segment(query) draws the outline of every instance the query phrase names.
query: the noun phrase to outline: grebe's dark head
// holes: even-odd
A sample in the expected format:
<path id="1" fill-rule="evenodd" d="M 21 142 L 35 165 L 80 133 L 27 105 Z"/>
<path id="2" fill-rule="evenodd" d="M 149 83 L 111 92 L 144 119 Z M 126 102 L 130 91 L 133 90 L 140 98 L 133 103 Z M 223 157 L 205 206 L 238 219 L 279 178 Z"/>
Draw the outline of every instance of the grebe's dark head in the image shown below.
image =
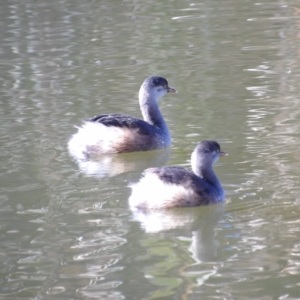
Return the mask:
<path id="1" fill-rule="evenodd" d="M 198 170 L 199 166 L 205 166 L 212 165 L 217 161 L 220 156 L 224 156 L 228 153 L 221 151 L 220 145 L 215 141 L 205 140 L 200 142 L 199 142 L 196 147 L 192 154 L 191 161 L 192 168 L 195 174 L 196 173 L 197 174 L 196 170 Z"/>
<path id="2" fill-rule="evenodd" d="M 140 89 L 140 96 L 147 95 L 151 96 L 156 99 L 158 99 L 165 95 L 167 93 L 176 93 L 176 90 L 170 87 L 169 86 L 167 81 L 165 78 L 158 76 L 152 76 L 145 79 Z"/>

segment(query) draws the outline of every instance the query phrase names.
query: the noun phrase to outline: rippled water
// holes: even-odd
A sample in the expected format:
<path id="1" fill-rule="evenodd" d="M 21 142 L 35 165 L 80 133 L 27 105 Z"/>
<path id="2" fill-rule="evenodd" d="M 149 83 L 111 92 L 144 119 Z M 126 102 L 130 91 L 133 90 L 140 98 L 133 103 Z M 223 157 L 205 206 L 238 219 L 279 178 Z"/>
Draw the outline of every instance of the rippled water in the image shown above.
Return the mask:
<path id="1" fill-rule="evenodd" d="M 300 214 L 299 133 L 300 129 L 299 96 L 300 59 L 299 52 L 300 7 L 298 1 L 214 1 L 194 3 L 189 1 L 84 1 L 62 0 L 55 1 L 7 0 L 1 3 L 0 18 L 0 95 L 1 99 L 0 114 L 1 163 L 0 180 L 0 241 L 0 297 L 4 299 L 299 299 L 300 271 Z M 76 161 L 67 153 L 67 142 L 81 120 L 101 113 L 120 112 L 140 116 L 137 100 L 137 92 L 143 79 L 150 75 L 163 75 L 180 93 L 162 98 L 160 105 L 173 137 L 172 147 L 168 150 L 110 156 L 91 162 Z M 128 184 L 138 179 L 142 170 L 150 166 L 174 164 L 188 167 L 190 155 L 196 143 L 203 139 L 217 139 L 229 156 L 219 161 L 215 169 L 227 192 L 227 202 L 221 205 L 147 213 L 131 212 L 128 205 Z"/>

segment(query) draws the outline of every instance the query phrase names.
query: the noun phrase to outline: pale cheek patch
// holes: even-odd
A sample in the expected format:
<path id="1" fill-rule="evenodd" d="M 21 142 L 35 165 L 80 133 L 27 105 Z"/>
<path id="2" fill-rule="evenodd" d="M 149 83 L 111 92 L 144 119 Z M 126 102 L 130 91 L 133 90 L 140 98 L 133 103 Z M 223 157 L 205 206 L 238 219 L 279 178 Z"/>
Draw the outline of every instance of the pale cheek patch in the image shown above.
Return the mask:
<path id="1" fill-rule="evenodd" d="M 190 206 L 196 206 L 197 195 L 191 190 L 189 190 L 179 185 L 175 185 L 167 184 L 161 181 L 155 174 L 151 173 L 146 173 L 144 177 L 137 183 L 131 186 L 132 190 L 132 193 L 129 199 L 130 206 L 140 208 L 147 208 L 152 209 L 177 207 Z"/>

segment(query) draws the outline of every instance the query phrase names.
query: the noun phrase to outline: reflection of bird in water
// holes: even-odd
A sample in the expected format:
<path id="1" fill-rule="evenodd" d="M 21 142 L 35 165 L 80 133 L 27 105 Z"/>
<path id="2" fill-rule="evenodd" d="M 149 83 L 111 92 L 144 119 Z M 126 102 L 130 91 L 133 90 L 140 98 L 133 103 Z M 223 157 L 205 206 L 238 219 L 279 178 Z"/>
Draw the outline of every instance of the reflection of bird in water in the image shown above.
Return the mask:
<path id="1" fill-rule="evenodd" d="M 146 233 L 151 234 L 155 233 L 153 237 L 154 241 L 158 239 L 157 243 L 160 243 L 160 237 L 165 241 L 166 238 L 171 241 L 164 243 L 164 247 L 170 246 L 171 248 L 164 249 L 164 256 L 170 255 L 170 260 L 176 265 L 172 265 L 172 275 L 175 271 L 178 284 L 176 287 L 176 294 L 180 289 L 181 293 L 180 299 L 190 299 L 191 294 L 201 281 L 205 280 L 211 275 L 204 271 L 202 262 L 217 262 L 221 257 L 222 249 L 218 241 L 215 237 L 215 229 L 219 221 L 223 216 L 225 208 L 225 202 L 219 204 L 187 208 L 175 208 L 160 210 L 145 210 L 135 209 L 131 207 L 134 220 L 139 222 Z M 162 295 L 165 291 L 170 294 L 175 293 L 175 287 L 167 285 L 163 286 L 159 289 Z M 154 274 L 150 274 L 149 278 L 155 278 L 155 274 L 161 274 L 162 270 L 161 264 L 157 263 L 159 272 L 154 273 L 156 269 L 151 259 L 151 269 Z M 163 257 L 163 265 L 165 268 L 167 259 Z M 187 239 L 191 241 L 189 247 L 186 243 Z M 151 237 L 144 237 L 143 240 L 153 239 Z M 170 275 L 168 271 L 166 276 Z M 147 242 L 147 249 L 149 245 Z"/>
<path id="2" fill-rule="evenodd" d="M 156 233 L 160 232 L 169 235 L 182 236 L 183 232 L 187 233 L 192 236 L 192 241 L 189 249 L 192 253 L 192 257 L 197 261 L 210 261 L 217 260 L 220 254 L 219 243 L 214 238 L 214 231 L 217 224 L 224 214 L 225 203 L 220 203 L 220 204 L 190 208 L 176 208 L 165 210 L 146 210 L 132 209 L 133 219 L 140 222 L 141 226 L 146 233 Z"/>
<path id="3" fill-rule="evenodd" d="M 186 169 L 181 167 L 173 166 L 147 169 L 138 183 L 131 185 L 132 193 L 129 199 L 130 206 L 142 209 L 161 209 L 174 207 L 195 206 L 221 202 L 225 200 L 225 193 L 222 186 L 213 169 L 213 164 L 217 161 L 220 156 L 226 155 L 226 153 L 221 151 L 219 144 L 214 141 L 200 141 L 197 145 L 191 156 L 192 171 Z"/>
<path id="4" fill-rule="evenodd" d="M 153 76 L 144 80 L 139 92 L 139 100 L 140 106 L 144 120 L 139 119 L 131 116 L 120 114 L 108 114 L 96 116 L 86 122 L 79 128 L 77 133 L 73 135 L 68 144 L 69 150 L 72 156 L 82 158 L 87 157 L 92 154 L 115 153 L 141 151 L 164 148 L 170 146 L 171 142 L 170 134 L 166 123 L 160 111 L 158 104 L 158 100 L 167 93 L 176 93 L 175 89 L 169 87 L 166 79 L 158 76 Z"/>
<path id="5" fill-rule="evenodd" d="M 158 167 L 167 163 L 169 159 L 171 151 L 170 147 L 165 149 L 161 149 L 145 152 L 141 152 L 118 154 L 104 154 L 95 156 L 91 159 L 81 159 L 75 158 L 75 160 L 78 165 L 81 172 L 88 176 L 100 178 L 116 176 L 120 174 L 132 171 L 135 171 L 135 173 L 139 173 L 146 168 L 151 167 Z M 138 180 L 137 176 L 136 176 L 130 180 Z"/>

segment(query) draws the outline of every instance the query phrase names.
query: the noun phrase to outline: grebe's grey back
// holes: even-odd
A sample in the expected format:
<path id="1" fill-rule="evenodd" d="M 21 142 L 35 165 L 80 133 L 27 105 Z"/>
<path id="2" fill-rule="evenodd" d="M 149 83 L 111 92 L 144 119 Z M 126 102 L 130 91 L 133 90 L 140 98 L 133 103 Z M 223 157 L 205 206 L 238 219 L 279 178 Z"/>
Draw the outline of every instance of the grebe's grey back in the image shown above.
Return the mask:
<path id="1" fill-rule="evenodd" d="M 149 209 L 157 209 L 177 207 L 183 207 L 204 205 L 208 204 L 221 202 L 225 200 L 225 193 L 222 186 L 213 169 L 213 164 L 217 161 L 220 156 L 226 155 L 226 153 L 221 151 L 220 146 L 217 142 L 205 140 L 198 143 L 192 154 L 191 159 L 192 171 L 186 169 L 181 167 L 172 166 L 157 168 L 151 168 L 144 171 L 143 176 L 138 183 L 131 185 L 132 193 L 129 199 L 130 206 L 134 208 Z"/>
<path id="2" fill-rule="evenodd" d="M 75 156 L 106 153 L 115 153 L 139 151 L 144 151 L 153 149 L 164 148 L 170 146 L 171 139 L 168 127 L 159 109 L 158 100 L 167 93 L 175 93 L 176 90 L 168 86 L 168 82 L 165 78 L 157 76 L 152 76 L 144 80 L 139 92 L 139 102 L 144 120 L 139 119 L 128 115 L 118 114 L 105 114 L 94 117 L 85 122 L 71 138 L 68 144 L 69 151 Z"/>

